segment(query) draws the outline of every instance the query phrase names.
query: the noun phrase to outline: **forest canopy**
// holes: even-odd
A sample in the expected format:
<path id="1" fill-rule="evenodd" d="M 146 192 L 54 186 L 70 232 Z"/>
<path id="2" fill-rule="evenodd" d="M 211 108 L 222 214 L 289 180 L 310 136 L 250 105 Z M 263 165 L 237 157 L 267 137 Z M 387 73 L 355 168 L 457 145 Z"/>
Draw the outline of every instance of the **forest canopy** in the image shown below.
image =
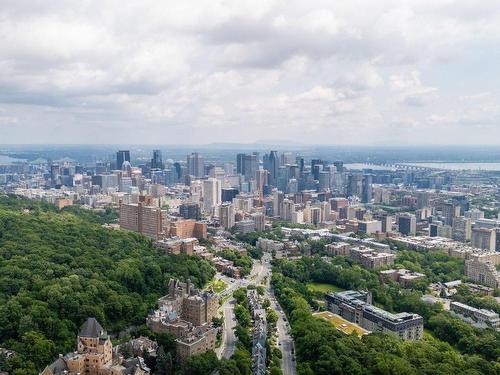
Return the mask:
<path id="1" fill-rule="evenodd" d="M 58 211 L 54 206 L 19 198 L 0 196 L 0 347 L 16 351 L 17 355 L 7 364 L 0 362 L 0 369 L 24 368 L 24 373 L 42 368 L 60 353 L 65 353 L 74 349 L 77 329 L 88 316 L 96 317 L 110 333 L 116 333 L 129 326 L 144 323 L 148 311 L 165 292 L 168 280 L 173 277 L 190 280 L 200 288 L 213 278 L 215 271 L 210 264 L 196 257 L 162 255 L 152 245 L 151 240 L 136 233 L 110 230 L 101 226 L 102 217 L 87 210 L 75 209 Z"/>

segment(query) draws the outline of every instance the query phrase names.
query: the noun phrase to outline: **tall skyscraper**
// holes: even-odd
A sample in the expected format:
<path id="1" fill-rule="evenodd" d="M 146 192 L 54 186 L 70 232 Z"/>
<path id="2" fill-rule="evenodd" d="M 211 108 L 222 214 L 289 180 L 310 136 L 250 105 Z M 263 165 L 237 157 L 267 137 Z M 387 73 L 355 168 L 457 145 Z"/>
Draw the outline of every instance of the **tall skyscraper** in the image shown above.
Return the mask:
<path id="1" fill-rule="evenodd" d="M 348 197 L 353 196 L 357 196 L 359 197 L 362 191 L 362 175 L 360 174 L 349 174 L 348 177 L 347 185 L 346 194 Z"/>
<path id="2" fill-rule="evenodd" d="M 364 203 L 370 203 L 373 197 L 372 187 L 373 175 L 369 174 L 365 174 L 362 178 L 362 187 L 361 202 Z"/>
<path id="3" fill-rule="evenodd" d="M 244 153 L 238 153 L 236 157 L 236 165 L 237 167 L 236 172 L 239 174 L 243 174 L 243 162 L 245 155 Z"/>
<path id="4" fill-rule="evenodd" d="M 199 153 L 195 152 L 190 155 L 187 156 L 187 166 L 188 174 L 196 177 L 199 178 L 204 176 L 204 161 L 203 157 Z"/>
<path id="5" fill-rule="evenodd" d="M 273 186 L 277 186 L 277 179 L 278 179 L 280 163 L 277 151 L 271 151 L 269 155 L 268 163 L 269 165 L 269 185 Z"/>
<path id="6" fill-rule="evenodd" d="M 164 169 L 163 161 L 162 160 L 162 155 L 161 150 L 153 150 L 153 157 L 151 160 L 151 169 Z"/>
<path id="7" fill-rule="evenodd" d="M 130 162 L 131 160 L 130 155 L 130 151 L 128 150 L 121 150 L 117 152 L 116 157 L 116 169 L 121 171 L 123 163 L 126 161 Z"/>
<path id="8" fill-rule="evenodd" d="M 241 153 L 237 154 L 237 173 L 242 174 L 245 178 L 246 181 L 248 181 L 255 178 L 256 171 L 258 170 L 258 153 L 255 152 L 251 154 L 245 154 Z"/>
<path id="9" fill-rule="evenodd" d="M 336 168 L 337 172 L 341 172 L 340 173 L 344 171 L 343 162 L 344 161 L 334 161 L 334 163 L 333 163 Z"/>

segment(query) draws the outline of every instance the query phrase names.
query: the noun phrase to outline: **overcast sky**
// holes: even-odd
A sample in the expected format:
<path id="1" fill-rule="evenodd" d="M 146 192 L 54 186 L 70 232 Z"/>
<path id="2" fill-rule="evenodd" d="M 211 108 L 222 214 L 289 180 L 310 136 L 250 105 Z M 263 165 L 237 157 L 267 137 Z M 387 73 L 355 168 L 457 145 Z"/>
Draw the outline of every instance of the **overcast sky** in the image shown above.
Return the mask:
<path id="1" fill-rule="evenodd" d="M 256 0 L 246 1 L 176 1 L 0 0 L 0 143 L 169 143 L 251 142 L 268 139 L 320 144 L 500 144 L 500 4 L 497 0 L 445 1 L 438 0 L 392 1 L 289 1 Z"/>

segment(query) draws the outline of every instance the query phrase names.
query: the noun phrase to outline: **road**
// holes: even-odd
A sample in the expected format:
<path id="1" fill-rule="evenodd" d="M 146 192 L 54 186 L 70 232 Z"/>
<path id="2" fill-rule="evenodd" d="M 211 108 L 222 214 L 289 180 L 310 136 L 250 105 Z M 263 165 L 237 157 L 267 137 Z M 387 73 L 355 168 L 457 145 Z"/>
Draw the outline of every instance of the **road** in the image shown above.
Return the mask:
<path id="1" fill-rule="evenodd" d="M 271 255 L 265 252 L 261 261 L 254 261 L 253 267 L 250 275 L 244 279 L 235 280 L 223 275 L 216 276 L 224 281 L 229 285 L 220 295 L 221 299 L 229 295 L 239 288 L 248 286 L 250 284 L 258 285 L 262 283 L 267 276 L 265 292 L 265 297 L 269 298 L 272 308 L 278 313 L 278 320 L 276 325 L 278 338 L 278 347 L 282 353 L 281 366 L 284 375 L 296 375 L 296 370 L 294 348 L 294 343 L 290 331 L 286 316 L 275 297 L 270 285 L 271 271 Z M 234 333 L 234 329 L 236 325 L 234 313 L 235 300 L 231 296 L 220 308 L 224 315 L 224 327 L 221 347 L 218 348 L 217 353 L 218 358 L 230 358 L 235 351 L 237 339 Z"/>
<path id="2" fill-rule="evenodd" d="M 220 347 L 216 351 L 218 358 L 229 358 L 234 354 L 236 346 L 237 339 L 234 332 L 234 329 L 236 325 L 236 321 L 234 313 L 235 299 L 231 296 L 222 305 L 218 311 L 223 313 L 224 320 L 222 342 Z M 253 281 L 251 280 L 257 280 L 260 274 L 264 269 L 263 265 L 260 262 L 256 261 L 253 265 L 251 273 L 248 278 L 242 279 L 234 279 L 218 273 L 217 277 L 225 282 L 229 286 L 218 296 L 221 298 L 231 295 L 234 291 L 242 287 L 245 287 Z"/>
<path id="3" fill-rule="evenodd" d="M 286 317 L 286 315 L 276 299 L 273 291 L 270 285 L 271 267 L 270 263 L 271 259 L 271 254 L 265 253 L 262 259 L 264 269 L 261 273 L 261 277 L 268 276 L 265 295 L 271 301 L 271 307 L 278 313 L 278 320 L 276 324 L 278 340 L 278 347 L 282 353 L 281 368 L 284 375 L 296 375 L 296 368 L 294 343 Z"/>
<path id="4" fill-rule="evenodd" d="M 218 358 L 224 358 L 228 359 L 234 354 L 237 340 L 234 331 L 236 325 L 236 321 L 234 311 L 235 300 L 232 298 L 226 301 L 222 306 L 222 310 L 224 315 L 224 328 L 223 332 L 222 343 L 217 352 Z"/>

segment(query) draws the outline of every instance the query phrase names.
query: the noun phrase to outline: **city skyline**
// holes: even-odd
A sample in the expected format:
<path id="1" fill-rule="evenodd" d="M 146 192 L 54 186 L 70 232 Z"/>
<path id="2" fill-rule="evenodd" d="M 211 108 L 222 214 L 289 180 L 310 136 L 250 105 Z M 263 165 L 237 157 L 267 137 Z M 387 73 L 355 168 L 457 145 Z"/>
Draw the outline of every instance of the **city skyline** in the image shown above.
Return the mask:
<path id="1" fill-rule="evenodd" d="M 500 10 L 494 1 L 471 3 L 463 1 L 345 2 L 281 2 L 277 1 L 216 3 L 182 2 L 143 2 L 125 5 L 114 1 L 49 3 L 26 1 L 7 1 L 0 13 L 0 85 L 0 131 L 2 144 L 159 144 L 255 143 L 265 139 L 307 145 L 385 145 L 496 144 L 500 131 L 499 82 L 498 53 Z"/>

